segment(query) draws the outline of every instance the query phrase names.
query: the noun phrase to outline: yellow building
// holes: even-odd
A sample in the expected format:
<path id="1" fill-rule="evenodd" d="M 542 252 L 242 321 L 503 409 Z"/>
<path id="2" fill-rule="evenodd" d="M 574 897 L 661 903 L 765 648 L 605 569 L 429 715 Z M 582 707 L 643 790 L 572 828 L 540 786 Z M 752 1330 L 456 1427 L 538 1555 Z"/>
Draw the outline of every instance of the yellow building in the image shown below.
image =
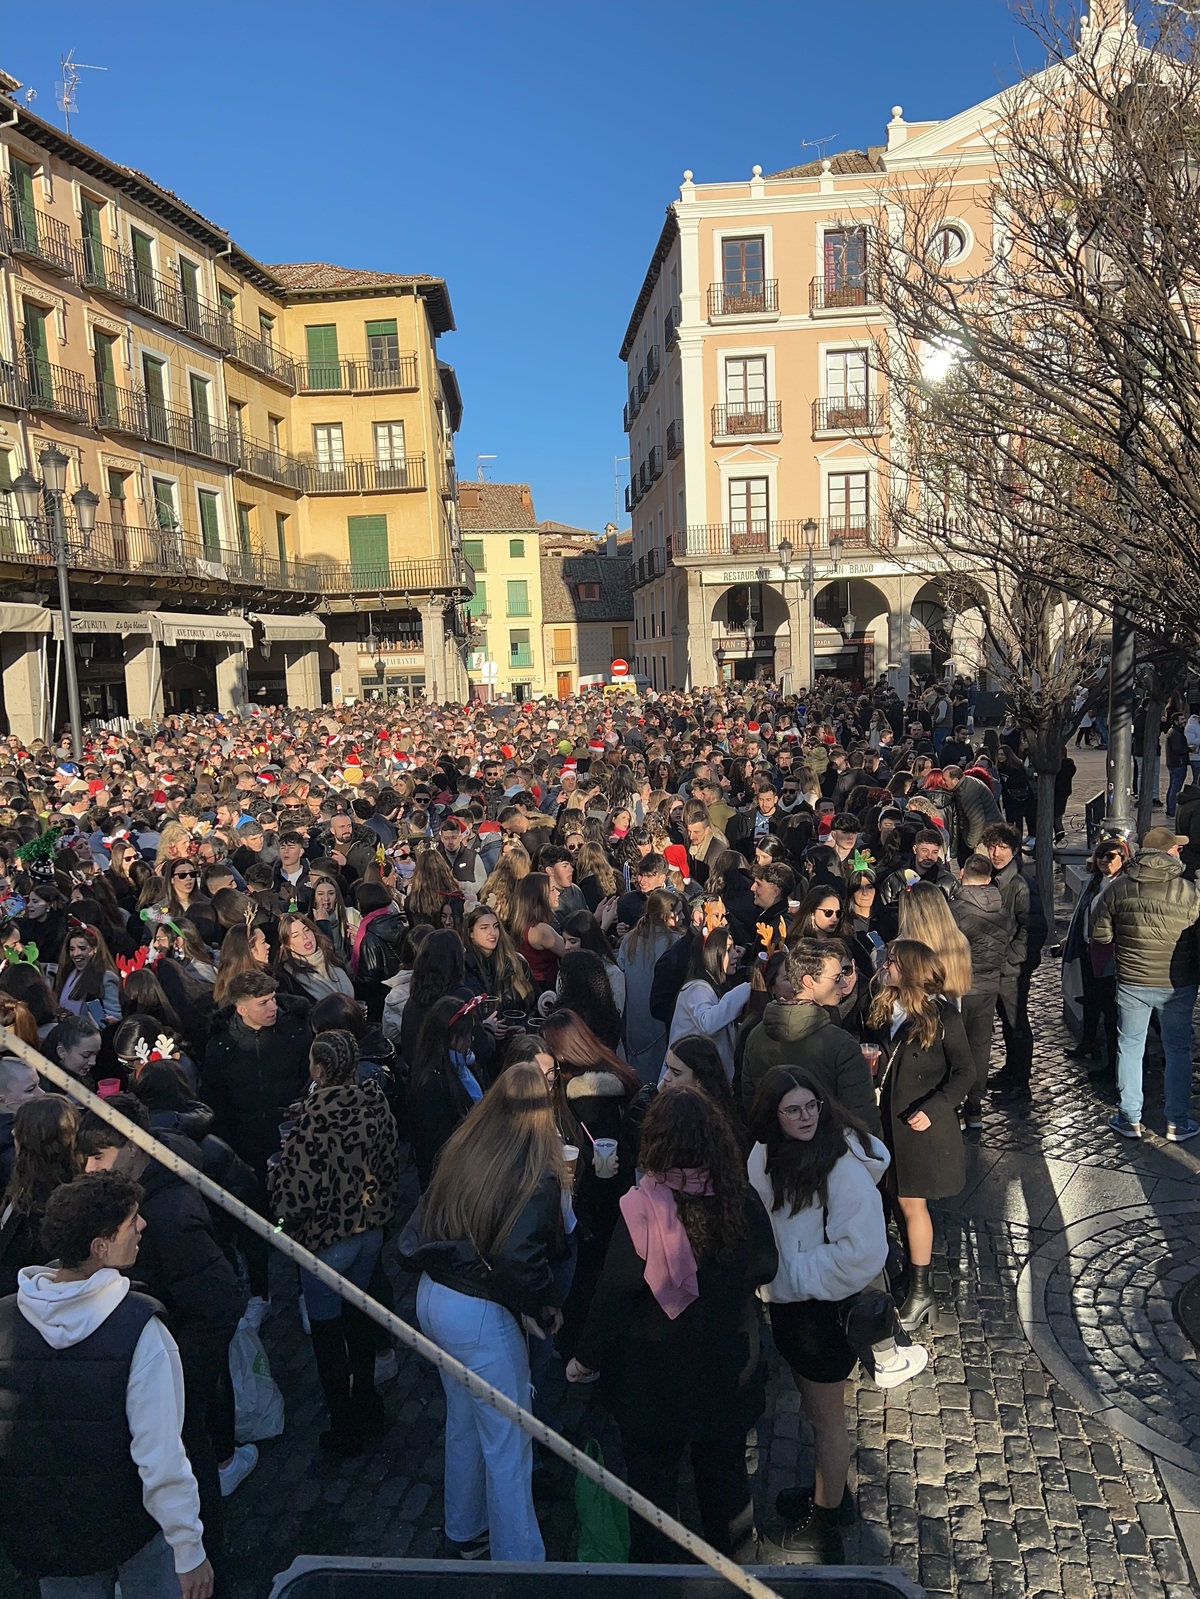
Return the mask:
<path id="1" fill-rule="evenodd" d="M 560 700 L 578 691 L 580 684 L 609 682 L 612 661 L 625 658 L 632 668 L 634 572 L 629 534 L 620 537 L 615 526 L 609 523 L 601 536 L 556 522 L 540 523 L 543 650 L 555 693 Z"/>
<path id="2" fill-rule="evenodd" d="M 542 631 L 542 598 L 538 527 L 529 485 L 463 481 L 458 490 L 464 554 L 475 573 L 475 592 L 467 607 L 475 628 L 468 660 L 472 694 L 481 699 L 503 697 L 520 702 L 550 693 Z"/>
<path id="3" fill-rule="evenodd" d="M 223 230 L 141 173 L 112 162 L 34 115 L 15 98 L 17 80 L 0 73 L 0 653 L 8 727 L 31 738 L 64 720 L 56 689 L 62 640 L 47 527 L 23 523 L 11 485 L 52 444 L 68 456 L 67 527 L 74 625 L 85 714 L 155 716 L 168 709 L 288 702 L 301 705 L 388 691 L 462 700 L 466 691 L 464 606 L 474 588 L 457 530 L 453 444 L 462 406 L 453 369 L 439 358 L 437 340 L 455 327 L 446 285 L 434 276 L 357 271 L 319 263 L 266 267 L 244 252 Z M 76 524 L 70 497 L 85 485 L 100 497 L 95 528 L 85 540 Z"/>

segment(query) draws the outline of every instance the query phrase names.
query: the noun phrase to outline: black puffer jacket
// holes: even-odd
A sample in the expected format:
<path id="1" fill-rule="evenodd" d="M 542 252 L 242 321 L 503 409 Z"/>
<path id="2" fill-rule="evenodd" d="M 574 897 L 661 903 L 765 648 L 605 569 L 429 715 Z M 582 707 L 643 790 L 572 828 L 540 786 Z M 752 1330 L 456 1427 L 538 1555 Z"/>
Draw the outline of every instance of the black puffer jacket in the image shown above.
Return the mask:
<path id="1" fill-rule="evenodd" d="M 951 898 L 951 912 L 958 927 L 969 942 L 972 966 L 972 994 L 997 993 L 1006 968 L 1015 929 L 1014 917 L 1004 903 L 1000 890 L 992 884 L 960 885 Z"/>
<path id="2" fill-rule="evenodd" d="M 362 880 L 368 867 L 376 862 L 379 839 L 374 832 L 355 821 L 349 841 L 339 843 L 328 829 L 319 836 L 319 847 L 322 854 L 332 858 L 335 851 L 343 857 L 347 864 L 339 869 L 343 890 L 348 891 L 358 882 Z"/>
<path id="3" fill-rule="evenodd" d="M 404 1228 L 398 1243 L 399 1263 L 404 1269 L 427 1274 L 434 1282 L 464 1295 L 500 1304 L 514 1314 L 536 1316 L 544 1307 L 559 1303 L 553 1284 L 551 1265 L 567 1257 L 563 1231 L 561 1191 L 554 1172 L 545 1173 L 506 1240 L 486 1261 L 468 1241 L 430 1242 L 423 1233 L 423 1205 L 419 1205 Z"/>
<path id="4" fill-rule="evenodd" d="M 262 1177 L 267 1157 L 280 1147 L 279 1128 L 285 1109 L 304 1093 L 309 1082 L 308 1055 L 312 1036 L 309 1028 L 295 1018 L 280 1013 L 274 1026 L 255 1031 L 245 1026 L 235 1012 L 226 1029 L 210 1039 L 201 1075 L 201 1094 L 215 1114 L 215 1130 Z"/>
<path id="5" fill-rule="evenodd" d="M 254 1173 L 227 1142 L 211 1132 L 216 1116 L 208 1105 L 194 1100 L 185 1111 L 150 1111 L 151 1128 L 178 1134 L 192 1141 L 200 1149 L 203 1174 L 245 1203 L 252 1204 L 256 1191 Z M 218 1210 L 215 1219 L 227 1217 L 227 1212 Z"/>
<path id="6" fill-rule="evenodd" d="M 1038 965 L 1047 934 L 1047 925 L 1036 883 L 1021 871 L 1019 856 L 994 874 L 993 884 L 999 889 L 1005 906 L 1014 916 L 1015 929 L 1006 967 L 1006 975 L 1012 977 L 1020 969 L 1033 970 Z"/>
<path id="7" fill-rule="evenodd" d="M 400 949 L 407 932 L 407 924 L 396 907 L 389 907 L 373 917 L 362 936 L 354 972 L 355 994 L 367 1005 L 368 1019 L 377 1026 L 381 1020 L 386 993 L 385 981 L 399 973 L 401 962 Z"/>
<path id="8" fill-rule="evenodd" d="M 1092 940 L 1100 944 L 1115 943 L 1117 982 L 1135 986 L 1178 988 L 1195 985 L 1200 977 L 1196 925 L 1200 917 L 1200 885 L 1184 880 L 1182 861 L 1167 852 L 1142 849 L 1100 898 L 1092 923 Z"/>

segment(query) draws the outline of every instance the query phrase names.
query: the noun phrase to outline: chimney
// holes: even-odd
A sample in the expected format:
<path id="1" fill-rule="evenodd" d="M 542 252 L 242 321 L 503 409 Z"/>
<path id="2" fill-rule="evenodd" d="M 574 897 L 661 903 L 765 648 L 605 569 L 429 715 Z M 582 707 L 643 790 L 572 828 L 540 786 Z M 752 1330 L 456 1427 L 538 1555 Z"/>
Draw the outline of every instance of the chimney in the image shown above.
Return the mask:
<path id="1" fill-rule="evenodd" d="M 617 533 L 616 529 L 610 526 L 606 528 L 605 554 L 607 559 L 616 559 L 618 554 L 618 548 Z"/>
<path id="2" fill-rule="evenodd" d="M 523 509 L 532 509 L 532 499 L 530 489 L 528 485 L 520 485 L 520 502 Z"/>

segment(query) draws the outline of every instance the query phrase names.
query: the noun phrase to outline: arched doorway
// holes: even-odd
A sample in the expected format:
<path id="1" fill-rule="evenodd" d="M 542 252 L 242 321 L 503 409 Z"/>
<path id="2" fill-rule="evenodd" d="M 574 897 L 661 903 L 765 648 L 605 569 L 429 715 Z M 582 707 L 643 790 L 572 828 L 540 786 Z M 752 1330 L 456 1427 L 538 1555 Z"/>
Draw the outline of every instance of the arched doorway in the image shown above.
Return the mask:
<path id="1" fill-rule="evenodd" d="M 749 582 L 734 585 L 723 591 L 712 605 L 710 616 L 711 645 L 717 665 L 717 681 L 722 682 L 776 681 L 782 671 L 790 668 L 791 646 L 787 605 L 780 591 L 766 582 Z"/>
<path id="2" fill-rule="evenodd" d="M 817 676 L 834 675 L 871 688 L 888 663 L 888 621 L 890 608 L 887 598 L 875 584 L 865 579 L 835 577 L 817 589 L 814 602 L 815 627 L 814 663 Z"/>
<path id="3" fill-rule="evenodd" d="M 919 589 L 911 604 L 910 651 L 912 676 L 942 678 L 956 673 L 978 677 L 984 660 L 982 601 L 974 589 L 956 580 L 950 589 L 939 579 L 931 579 Z"/>

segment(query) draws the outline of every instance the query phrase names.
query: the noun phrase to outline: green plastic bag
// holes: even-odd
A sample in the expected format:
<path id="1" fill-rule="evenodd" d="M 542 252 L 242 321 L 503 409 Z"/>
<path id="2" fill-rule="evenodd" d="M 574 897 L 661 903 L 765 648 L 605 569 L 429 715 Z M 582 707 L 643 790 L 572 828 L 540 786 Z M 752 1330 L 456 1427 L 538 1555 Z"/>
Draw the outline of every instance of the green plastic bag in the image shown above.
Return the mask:
<path id="1" fill-rule="evenodd" d="M 580 1563 L 626 1563 L 629 1557 L 630 1541 L 628 1510 L 598 1484 L 578 1472 L 575 1485 L 575 1501 L 579 1524 L 577 1559 Z M 583 1452 L 600 1465 L 604 1464 L 603 1454 L 597 1439 L 588 1439 Z"/>

